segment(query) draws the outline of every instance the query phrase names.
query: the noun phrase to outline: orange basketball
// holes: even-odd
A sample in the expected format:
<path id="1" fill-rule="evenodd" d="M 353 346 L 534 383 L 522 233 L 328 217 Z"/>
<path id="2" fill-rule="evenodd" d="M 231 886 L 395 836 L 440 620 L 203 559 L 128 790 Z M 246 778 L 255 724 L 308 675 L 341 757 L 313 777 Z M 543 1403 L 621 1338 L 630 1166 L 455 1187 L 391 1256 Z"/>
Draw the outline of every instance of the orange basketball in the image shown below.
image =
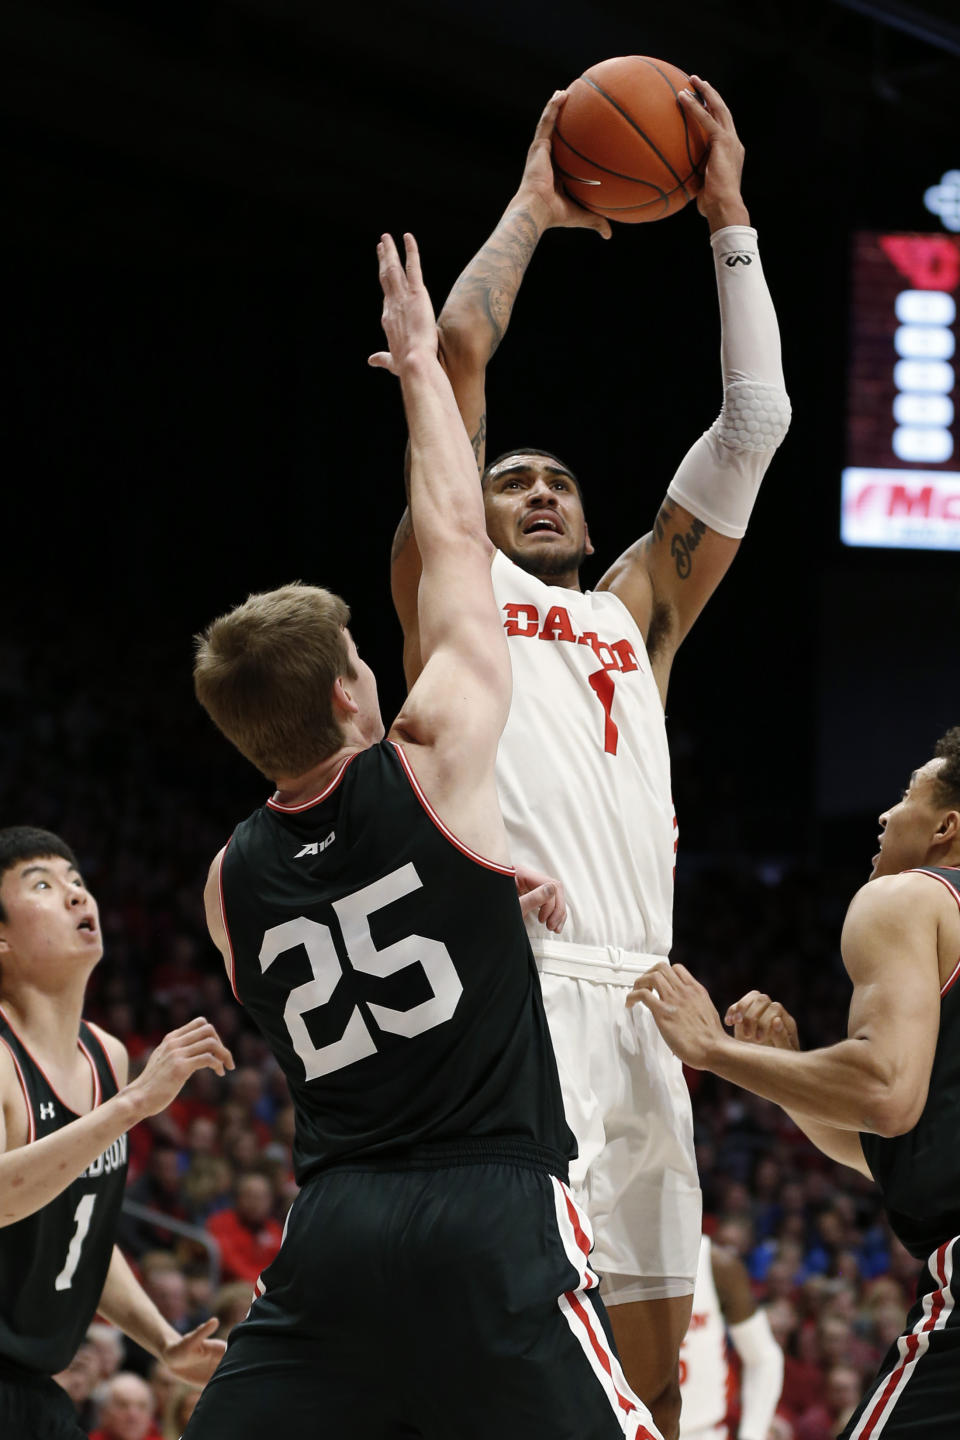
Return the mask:
<path id="1" fill-rule="evenodd" d="M 553 133 L 553 156 L 555 167 L 571 197 L 583 207 L 614 220 L 632 223 L 662 219 L 682 208 L 702 188 L 707 146 L 706 136 L 692 117 L 688 121 L 677 92 L 692 85 L 684 71 L 662 60 L 641 56 L 611 58 L 589 68 L 570 87 Z"/>

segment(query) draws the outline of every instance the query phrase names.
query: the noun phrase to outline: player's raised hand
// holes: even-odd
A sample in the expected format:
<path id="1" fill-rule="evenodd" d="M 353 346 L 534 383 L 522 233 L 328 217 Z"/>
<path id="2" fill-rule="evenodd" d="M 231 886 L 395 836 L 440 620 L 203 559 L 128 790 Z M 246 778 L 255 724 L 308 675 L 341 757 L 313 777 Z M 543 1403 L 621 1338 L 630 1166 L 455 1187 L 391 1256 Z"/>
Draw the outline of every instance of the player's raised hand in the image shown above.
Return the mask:
<path id="1" fill-rule="evenodd" d="M 564 925 L 567 913 L 564 886 L 559 880 L 541 873 L 526 865 L 516 864 L 516 881 L 520 902 L 521 911 L 524 916 L 536 911 L 538 920 L 554 933 L 559 933 Z"/>
<path id="2" fill-rule="evenodd" d="M 384 234 L 377 246 L 379 278 L 384 297 L 382 324 L 390 350 L 377 352 L 370 356 L 368 363 L 372 366 L 389 370 L 393 375 L 399 375 L 401 367 L 413 356 L 420 352 L 436 356 L 438 347 L 437 327 L 430 298 L 423 282 L 418 246 L 412 234 L 404 233 L 405 264 L 401 264 L 395 241 L 389 234 Z"/>
<path id="3" fill-rule="evenodd" d="M 739 1000 L 729 1007 L 724 1018 L 724 1023 L 733 1029 L 735 1038 L 742 1041 L 779 1049 L 800 1050 L 797 1026 L 793 1016 L 778 1002 L 771 1000 L 769 996 L 755 990 L 749 992 Z"/>
<path id="4" fill-rule="evenodd" d="M 741 197 L 741 180 L 745 154 L 744 147 L 737 134 L 730 110 L 714 87 L 698 76 L 690 75 L 691 82 L 703 100 L 691 89 L 680 90 L 678 98 L 690 123 L 697 124 L 709 140 L 704 184 L 697 198 L 698 209 L 711 223 L 712 230 L 728 224 L 749 224 L 749 215 Z"/>
<path id="5" fill-rule="evenodd" d="M 628 1008 L 640 1002 L 651 1012 L 661 1034 L 671 1049 L 685 1064 L 698 1069 L 709 1068 L 710 1059 L 718 1042 L 726 1039 L 719 1015 L 705 988 L 681 965 L 671 966 L 665 961 L 656 965 L 636 980 L 626 1000 Z"/>
<path id="6" fill-rule="evenodd" d="M 216 1317 L 212 1317 L 164 1348 L 159 1359 L 182 1380 L 192 1385 L 201 1387 L 209 1380 L 226 1350 L 226 1342 L 212 1338 L 220 1323 Z"/>
<path id="7" fill-rule="evenodd" d="M 546 209 L 546 228 L 560 227 L 593 229 L 607 240 L 612 235 L 610 222 L 604 217 L 593 214 L 579 205 L 569 197 L 554 169 L 552 158 L 552 138 L 557 119 L 567 98 L 567 92 L 563 90 L 554 93 L 542 112 L 529 149 L 517 196 L 518 201 L 533 199 Z"/>
<path id="8" fill-rule="evenodd" d="M 233 1057 L 220 1038 L 214 1026 L 201 1016 L 167 1034 L 152 1053 L 143 1071 L 126 1088 L 126 1093 L 136 1100 L 143 1117 L 159 1113 L 175 1098 L 190 1075 L 201 1068 L 211 1068 L 220 1076 L 234 1067 Z"/>

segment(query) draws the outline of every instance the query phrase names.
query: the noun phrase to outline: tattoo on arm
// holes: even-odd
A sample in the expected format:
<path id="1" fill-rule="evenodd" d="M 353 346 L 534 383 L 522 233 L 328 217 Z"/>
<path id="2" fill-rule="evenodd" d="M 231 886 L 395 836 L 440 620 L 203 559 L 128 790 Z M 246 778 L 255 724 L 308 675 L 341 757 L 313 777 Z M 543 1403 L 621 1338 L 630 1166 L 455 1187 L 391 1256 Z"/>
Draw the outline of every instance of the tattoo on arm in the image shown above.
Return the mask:
<path id="1" fill-rule="evenodd" d="M 447 303 L 477 305 L 483 312 L 491 329 L 490 358 L 495 353 L 506 330 L 519 287 L 540 237 L 540 231 L 527 209 L 522 207 L 509 214 L 455 282 Z"/>
<path id="2" fill-rule="evenodd" d="M 484 411 L 480 418 L 478 427 L 471 439 L 471 443 L 477 464 L 479 473 L 482 474 L 487 429 L 486 412 Z"/>
<path id="3" fill-rule="evenodd" d="M 708 527 L 697 518 L 693 518 L 690 528 L 686 531 L 676 530 L 670 541 L 670 553 L 674 560 L 678 579 L 683 580 L 689 577 L 692 569 L 692 556 Z M 676 508 L 669 498 L 665 498 L 654 521 L 652 533 L 648 540 L 647 549 L 664 540 L 675 516 Z"/>
<path id="4" fill-rule="evenodd" d="M 391 549 L 391 564 L 395 562 L 413 534 L 412 520 L 409 505 L 405 510 L 396 530 Z"/>
<path id="5" fill-rule="evenodd" d="M 707 529 L 706 525 L 698 519 L 694 517 L 690 529 L 684 533 L 676 532 L 671 540 L 671 553 L 675 560 L 677 575 L 680 580 L 686 579 L 692 571 L 692 552 L 696 549 Z"/>

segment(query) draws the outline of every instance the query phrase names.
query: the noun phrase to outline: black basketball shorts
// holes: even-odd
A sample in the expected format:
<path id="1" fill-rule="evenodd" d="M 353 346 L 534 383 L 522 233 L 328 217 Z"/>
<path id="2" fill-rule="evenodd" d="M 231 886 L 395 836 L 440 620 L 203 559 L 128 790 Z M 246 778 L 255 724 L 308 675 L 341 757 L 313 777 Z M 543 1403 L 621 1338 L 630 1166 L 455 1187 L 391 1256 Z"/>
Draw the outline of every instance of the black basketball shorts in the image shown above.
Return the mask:
<path id="1" fill-rule="evenodd" d="M 4 1440 L 86 1440 L 86 1432 L 80 1425 L 74 1405 L 67 1393 L 51 1379 L 41 1376 L 24 1376 L 16 1378 L 0 1372 L 0 1437 Z"/>
<path id="2" fill-rule="evenodd" d="M 955 1276 L 954 1262 L 958 1237 L 943 1243 L 930 1257 L 919 1284 L 917 1300 L 907 1317 L 904 1331 L 888 1352 L 875 1382 L 843 1432 L 842 1440 L 905 1440 L 960 1436 L 960 1322 L 956 1311 L 953 1283 L 960 1283 L 960 1276 Z"/>
<path id="3" fill-rule="evenodd" d="M 659 1440 L 648 1412 L 624 1381 L 588 1255 L 592 1240 L 588 1222 L 561 1181 L 523 1162 L 487 1159 L 429 1169 L 334 1168 L 308 1180 L 292 1207 L 279 1255 L 261 1278 L 251 1312 L 230 1336 L 226 1355 L 203 1393 L 183 1440 L 263 1440 L 271 1435 L 323 1434 L 325 1440 L 613 1440 Z"/>

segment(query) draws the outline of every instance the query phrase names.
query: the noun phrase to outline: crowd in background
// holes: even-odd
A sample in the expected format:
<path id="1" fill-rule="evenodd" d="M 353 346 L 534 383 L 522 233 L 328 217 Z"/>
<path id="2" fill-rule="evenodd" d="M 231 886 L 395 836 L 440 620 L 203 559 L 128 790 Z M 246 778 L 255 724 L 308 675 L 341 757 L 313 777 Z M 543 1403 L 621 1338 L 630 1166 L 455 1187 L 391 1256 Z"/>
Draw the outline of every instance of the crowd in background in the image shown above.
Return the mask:
<path id="1" fill-rule="evenodd" d="M 256 1278 L 279 1248 L 284 1218 L 296 1192 L 292 1168 L 293 1110 L 278 1065 L 231 995 L 222 963 L 206 937 L 200 899 L 207 866 L 237 818 L 256 803 L 257 783 L 238 801 L 234 771 L 220 770 L 200 737 L 192 770 L 180 763 L 185 695 L 129 682 L 129 665 L 105 703 L 61 699 L 78 691 L 66 659 L 41 662 L 27 650 L 0 654 L 0 732 L 5 823 L 30 823 L 55 829 L 75 848 L 100 907 L 106 954 L 90 983 L 87 1015 L 124 1040 L 135 1071 L 164 1033 L 200 1013 L 212 1020 L 233 1052 L 237 1068 L 223 1078 L 200 1070 L 167 1111 L 138 1126 L 130 1136 L 129 1202 L 119 1240 L 163 1315 L 181 1332 L 216 1314 L 224 1337 L 247 1311 Z M 706 1230 L 741 1256 L 786 1356 L 785 1383 L 774 1440 L 827 1440 L 836 1435 L 904 1321 L 919 1268 L 890 1234 L 871 1182 L 819 1155 L 780 1110 L 706 1074 L 690 1074 Z M 721 1010 L 752 987 L 780 998 L 797 1018 L 805 1047 L 841 1037 L 850 993 L 837 951 L 843 913 L 861 874 L 817 871 L 797 862 L 721 859 L 685 851 L 681 831 L 674 954 L 709 986 Z M 61 1378 L 95 1440 L 166 1440 L 180 1435 L 196 1394 L 108 1326 L 97 1323 L 69 1370 Z M 683 779 L 674 782 L 683 827 Z"/>

